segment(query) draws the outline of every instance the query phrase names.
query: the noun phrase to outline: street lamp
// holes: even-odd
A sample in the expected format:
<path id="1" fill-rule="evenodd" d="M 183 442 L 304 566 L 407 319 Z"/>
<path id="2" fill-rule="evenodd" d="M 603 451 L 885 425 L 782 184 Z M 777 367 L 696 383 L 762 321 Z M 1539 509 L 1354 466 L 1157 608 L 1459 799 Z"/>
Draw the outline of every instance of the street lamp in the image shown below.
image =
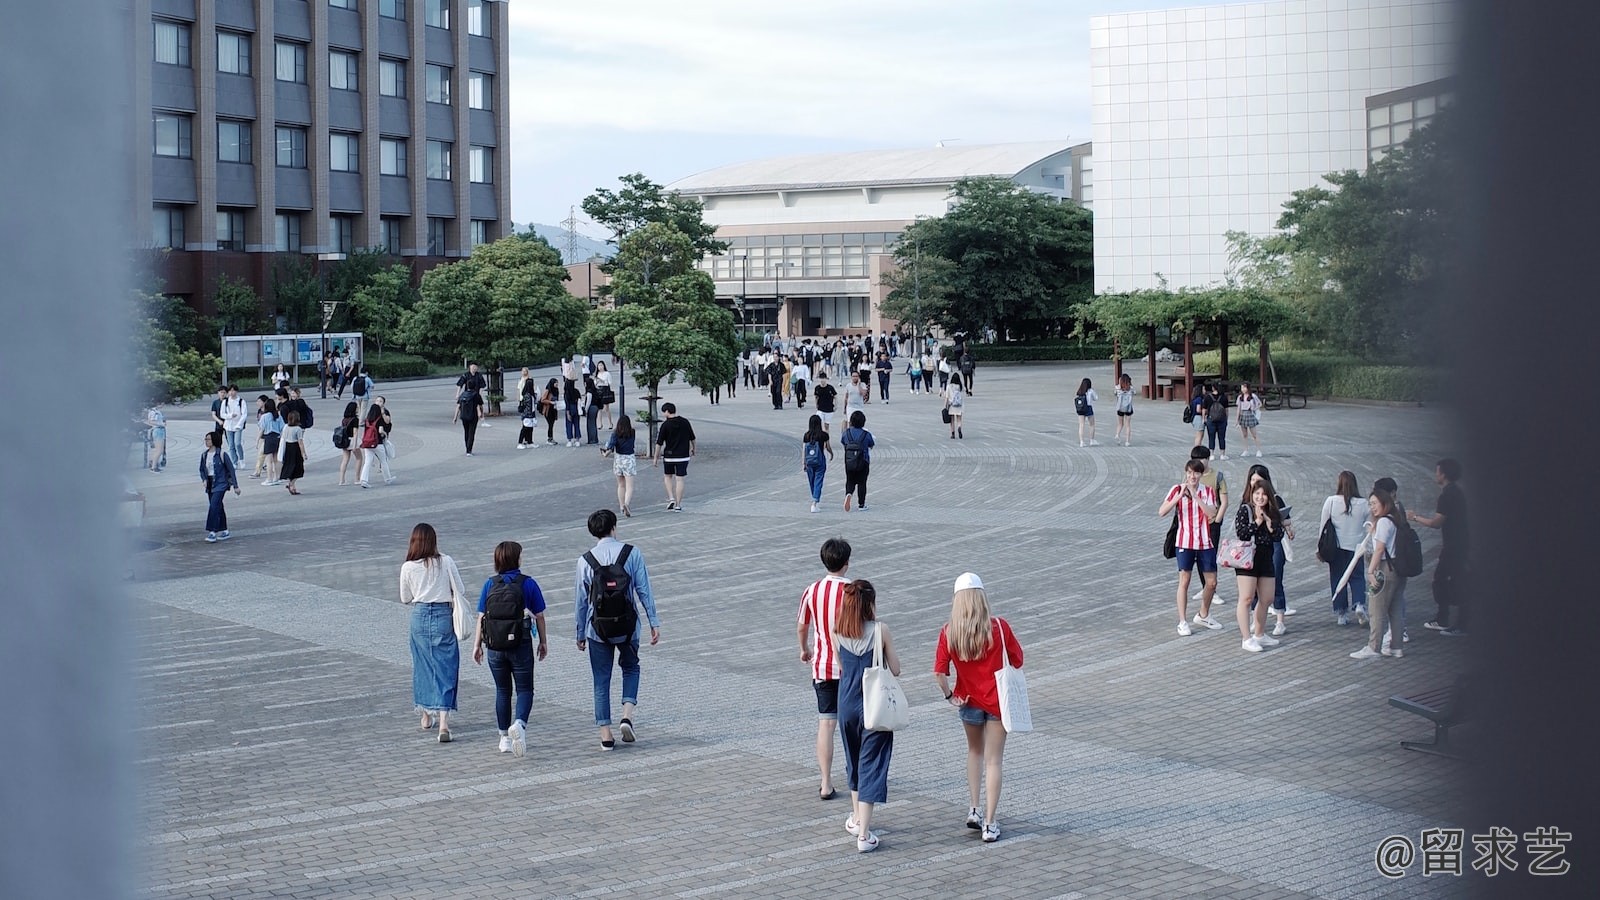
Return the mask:
<path id="1" fill-rule="evenodd" d="M 786 268 L 794 266 L 796 264 L 785 260 L 780 260 L 774 263 L 775 269 L 775 293 L 777 305 L 778 316 L 781 318 L 784 312 L 783 305 L 783 298 L 781 292 L 781 286 L 782 274 Z"/>
<path id="2" fill-rule="evenodd" d="M 738 298 L 737 306 L 740 316 L 741 344 L 747 339 L 747 318 L 746 309 L 747 287 L 748 253 L 736 256 L 740 260 L 741 280 L 741 291 Z"/>

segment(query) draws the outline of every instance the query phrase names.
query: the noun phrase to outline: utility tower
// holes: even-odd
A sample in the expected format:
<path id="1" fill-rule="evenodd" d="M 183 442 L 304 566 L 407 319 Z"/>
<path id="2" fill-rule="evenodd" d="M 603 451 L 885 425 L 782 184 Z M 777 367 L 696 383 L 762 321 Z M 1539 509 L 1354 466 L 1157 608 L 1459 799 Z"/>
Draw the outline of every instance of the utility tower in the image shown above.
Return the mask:
<path id="1" fill-rule="evenodd" d="M 563 264 L 570 265 L 578 263 L 578 235 L 576 231 L 577 219 L 575 205 L 569 207 L 569 216 L 561 223 L 566 233 Z"/>

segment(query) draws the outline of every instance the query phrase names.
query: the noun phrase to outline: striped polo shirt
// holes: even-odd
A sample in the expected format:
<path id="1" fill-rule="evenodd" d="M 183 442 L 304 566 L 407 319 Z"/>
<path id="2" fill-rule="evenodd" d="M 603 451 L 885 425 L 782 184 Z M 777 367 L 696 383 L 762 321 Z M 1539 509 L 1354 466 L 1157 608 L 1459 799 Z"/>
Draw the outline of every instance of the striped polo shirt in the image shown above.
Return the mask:
<path id="1" fill-rule="evenodd" d="M 806 588 L 802 595 L 797 618 L 798 625 L 803 628 L 809 625 L 812 630 L 812 653 L 813 679 L 819 681 L 840 679 L 840 665 L 832 639 L 832 632 L 842 600 L 842 592 L 850 580 L 831 574 Z"/>
<path id="2" fill-rule="evenodd" d="M 1200 503 L 1184 495 L 1179 501 L 1175 514 L 1180 518 L 1175 546 L 1182 549 L 1201 550 L 1213 548 L 1207 519 Z M 1196 497 L 1208 505 L 1215 507 L 1218 502 L 1216 495 L 1209 486 L 1201 484 L 1196 487 Z M 1163 502 L 1167 503 L 1179 497 L 1184 485 L 1178 484 L 1171 489 Z"/>

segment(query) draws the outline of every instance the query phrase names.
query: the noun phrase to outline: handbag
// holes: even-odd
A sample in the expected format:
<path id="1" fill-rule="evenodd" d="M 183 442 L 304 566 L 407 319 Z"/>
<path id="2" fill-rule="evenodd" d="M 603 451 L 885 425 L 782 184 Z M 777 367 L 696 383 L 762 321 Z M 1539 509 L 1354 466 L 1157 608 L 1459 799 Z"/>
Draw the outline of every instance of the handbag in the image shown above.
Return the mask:
<path id="1" fill-rule="evenodd" d="M 1172 517 L 1172 521 L 1163 543 L 1163 556 L 1167 559 L 1176 559 L 1176 540 L 1180 522 L 1180 517 L 1179 513 L 1175 511 Z"/>
<path id="2" fill-rule="evenodd" d="M 881 631 L 875 624 L 874 631 L 874 648 L 872 665 L 863 671 L 862 679 L 863 701 L 863 722 L 866 730 L 891 732 L 903 729 L 909 724 L 909 704 L 897 679 L 883 663 L 883 644 Z"/>
<path id="3" fill-rule="evenodd" d="M 1336 530 L 1331 517 L 1323 526 L 1318 539 L 1316 552 L 1319 559 L 1325 562 L 1329 562 L 1335 559 L 1340 548 Z"/>
<path id="4" fill-rule="evenodd" d="M 1027 693 L 1026 680 L 1023 671 L 1010 665 L 1003 634 L 1010 627 L 997 619 L 1001 630 L 1000 638 L 1002 649 L 1002 667 L 995 674 L 1002 723 L 1007 733 L 1024 733 L 1032 731 L 1031 714 Z"/>
<path id="5" fill-rule="evenodd" d="M 948 424 L 952 423 L 952 416 L 949 407 L 947 406 L 941 409 L 941 419 L 943 423 Z"/>
<path id="6" fill-rule="evenodd" d="M 453 626 L 458 642 L 465 644 L 473 642 L 478 628 L 478 616 L 475 603 L 462 592 L 456 592 L 452 586 L 453 598 L 452 607 Z M 459 581 L 459 574 L 455 574 L 451 582 Z M 455 566 L 452 559 L 450 566 Z"/>
<path id="7" fill-rule="evenodd" d="M 1252 541 L 1241 541 L 1231 537 L 1227 537 L 1222 540 L 1218 550 L 1218 566 L 1237 569 L 1249 569 L 1253 568 L 1255 545 Z"/>

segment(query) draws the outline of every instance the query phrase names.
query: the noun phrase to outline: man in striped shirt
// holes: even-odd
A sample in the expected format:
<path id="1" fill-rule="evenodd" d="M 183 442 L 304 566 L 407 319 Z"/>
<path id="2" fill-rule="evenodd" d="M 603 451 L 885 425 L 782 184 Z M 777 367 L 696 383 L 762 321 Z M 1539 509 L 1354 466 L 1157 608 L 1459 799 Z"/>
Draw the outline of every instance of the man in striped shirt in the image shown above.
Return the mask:
<path id="1" fill-rule="evenodd" d="M 1217 515 L 1218 501 L 1212 489 L 1200 481 L 1207 467 L 1203 460 L 1190 459 L 1185 466 L 1184 481 L 1172 487 L 1158 510 L 1158 515 L 1164 516 L 1176 509 L 1178 525 L 1175 545 L 1177 549 L 1178 587 L 1176 600 L 1179 617 L 1177 630 L 1180 635 L 1186 636 L 1192 633 L 1187 614 L 1188 591 L 1193 569 L 1198 562 L 1204 585 L 1201 611 L 1194 621 L 1214 631 L 1222 628 L 1209 615 L 1210 600 L 1215 590 L 1217 571 L 1217 551 L 1211 536 L 1209 523 Z"/>
<path id="2" fill-rule="evenodd" d="M 802 595 L 797 620 L 797 634 L 802 662 L 810 662 L 819 718 L 816 741 L 816 754 L 821 776 L 819 799 L 828 800 L 836 796 L 831 780 L 834 739 L 837 719 L 840 667 L 832 635 L 842 597 L 843 588 L 850 582 L 846 577 L 852 549 L 847 541 L 837 537 L 828 539 L 821 545 L 820 558 L 828 572 L 827 576 L 807 587 Z"/>

